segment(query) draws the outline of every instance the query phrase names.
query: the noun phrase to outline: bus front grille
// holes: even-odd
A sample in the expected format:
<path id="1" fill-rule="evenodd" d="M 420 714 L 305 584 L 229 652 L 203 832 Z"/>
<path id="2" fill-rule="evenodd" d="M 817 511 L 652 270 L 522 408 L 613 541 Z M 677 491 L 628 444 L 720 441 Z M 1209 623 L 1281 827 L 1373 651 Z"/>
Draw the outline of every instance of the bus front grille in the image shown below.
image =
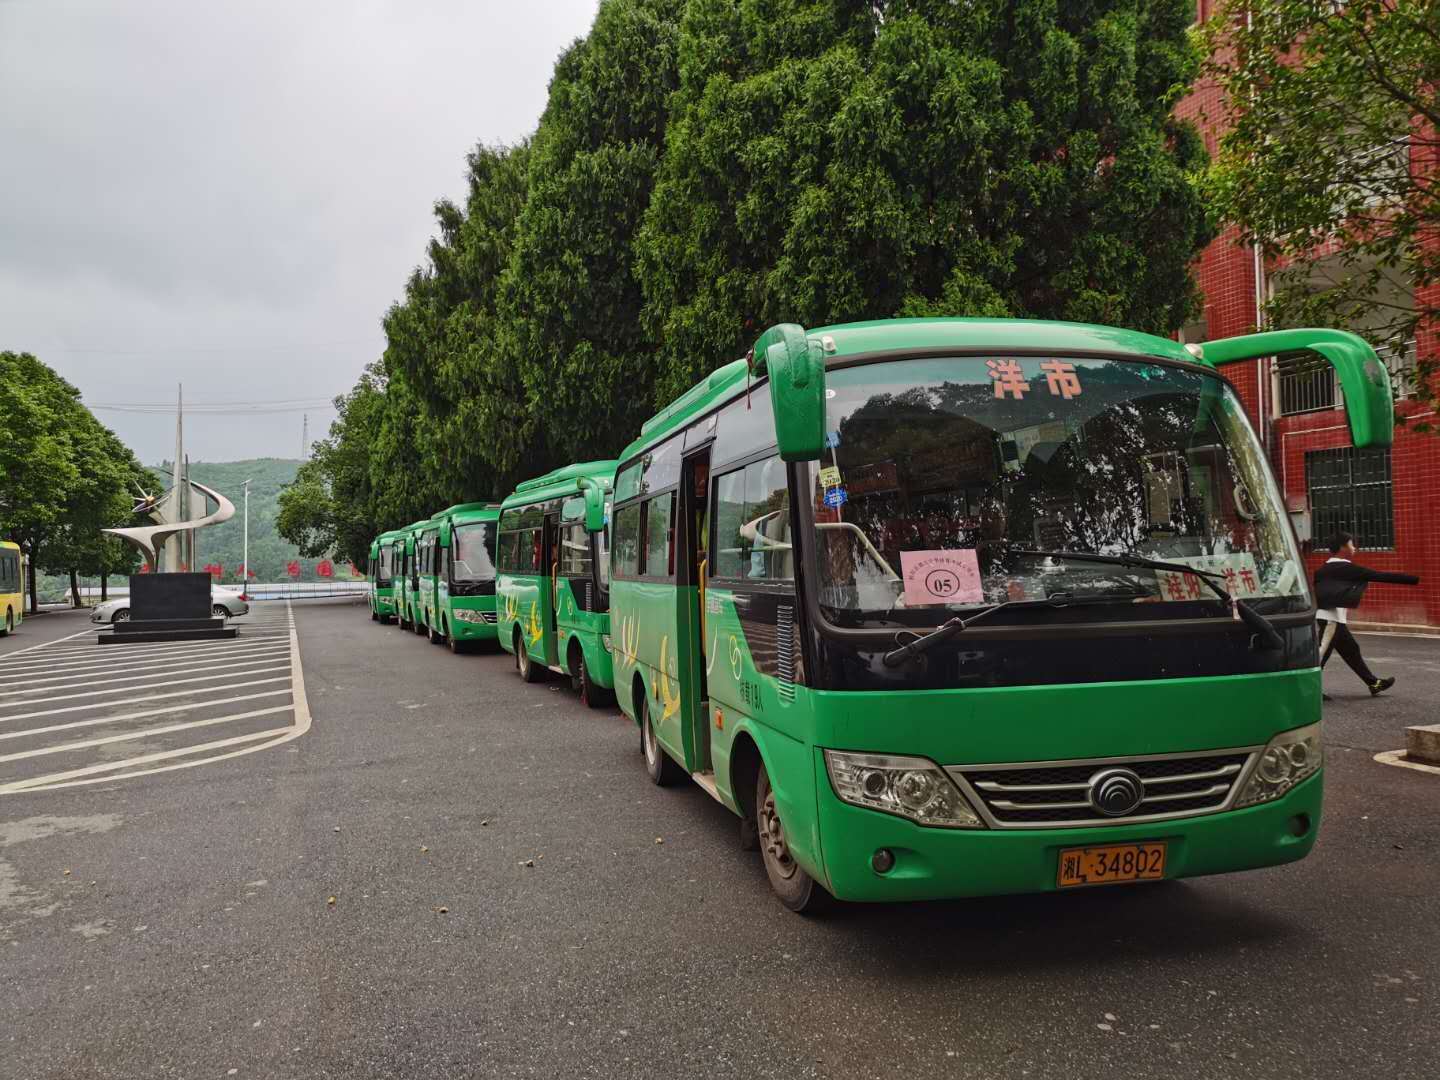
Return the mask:
<path id="1" fill-rule="evenodd" d="M 951 766 L 947 770 L 993 828 L 1034 828 L 1107 825 L 1195 816 L 1228 809 L 1258 747 L 1200 753 L 1005 764 Z M 1136 809 L 1120 817 L 1101 813 L 1091 801 L 1090 790 L 1097 776 L 1116 769 L 1127 770 L 1139 778 L 1143 793 Z"/>

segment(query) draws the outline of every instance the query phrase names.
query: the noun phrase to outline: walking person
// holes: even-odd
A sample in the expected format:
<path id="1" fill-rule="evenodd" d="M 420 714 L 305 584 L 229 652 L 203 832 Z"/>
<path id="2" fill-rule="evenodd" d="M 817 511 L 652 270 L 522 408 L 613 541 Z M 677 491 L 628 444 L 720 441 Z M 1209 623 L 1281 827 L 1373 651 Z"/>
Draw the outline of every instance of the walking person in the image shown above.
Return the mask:
<path id="1" fill-rule="evenodd" d="M 1418 585 L 1421 579 L 1415 575 L 1377 571 L 1352 562 L 1357 550 L 1351 534 L 1343 531 L 1336 534 L 1329 546 L 1333 556 L 1315 572 L 1317 615 L 1321 631 L 1321 664 L 1322 670 L 1333 652 L 1338 652 L 1348 665 L 1366 684 L 1373 697 L 1395 685 L 1395 677 L 1377 677 L 1365 662 L 1358 642 L 1348 628 L 1348 608 L 1358 607 L 1369 583 L 1374 582 L 1410 585 Z M 1328 701 L 1330 695 L 1321 695 Z"/>

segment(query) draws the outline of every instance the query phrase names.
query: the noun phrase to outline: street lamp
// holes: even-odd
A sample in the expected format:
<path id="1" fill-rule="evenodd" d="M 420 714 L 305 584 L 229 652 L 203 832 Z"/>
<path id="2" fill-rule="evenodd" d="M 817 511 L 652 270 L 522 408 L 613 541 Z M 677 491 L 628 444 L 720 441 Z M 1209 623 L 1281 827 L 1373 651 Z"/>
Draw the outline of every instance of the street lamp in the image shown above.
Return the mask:
<path id="1" fill-rule="evenodd" d="M 248 501 L 249 487 L 253 480 L 247 478 L 243 483 L 244 503 L 241 577 L 242 581 L 242 596 L 246 596 L 248 585 Z"/>

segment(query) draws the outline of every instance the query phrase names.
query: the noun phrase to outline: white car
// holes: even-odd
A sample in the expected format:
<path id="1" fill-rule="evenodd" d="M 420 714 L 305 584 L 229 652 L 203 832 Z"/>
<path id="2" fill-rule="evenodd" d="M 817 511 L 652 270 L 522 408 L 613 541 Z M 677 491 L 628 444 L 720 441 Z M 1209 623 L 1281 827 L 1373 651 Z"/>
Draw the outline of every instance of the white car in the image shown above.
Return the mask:
<path id="1" fill-rule="evenodd" d="M 212 616 L 223 618 L 239 616 L 249 612 L 249 604 L 244 595 L 238 592 L 212 587 Z M 104 624 L 130 621 L 129 597 L 123 597 L 103 603 L 97 606 L 92 613 L 91 622 Z"/>

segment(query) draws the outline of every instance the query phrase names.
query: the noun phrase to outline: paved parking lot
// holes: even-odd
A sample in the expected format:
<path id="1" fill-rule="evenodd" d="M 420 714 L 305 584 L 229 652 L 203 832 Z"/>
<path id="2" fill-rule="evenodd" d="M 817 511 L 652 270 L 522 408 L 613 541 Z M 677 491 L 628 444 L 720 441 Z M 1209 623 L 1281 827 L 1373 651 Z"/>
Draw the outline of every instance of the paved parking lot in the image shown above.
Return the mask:
<path id="1" fill-rule="evenodd" d="M 950 1078 L 1122 1077 L 1126 1080 L 1432 1079 L 1440 952 L 1430 947 L 1440 878 L 1440 778 L 1375 764 L 1373 751 L 1397 746 L 1404 723 L 1440 701 L 1440 643 L 1365 638 L 1376 667 L 1402 677 L 1394 695 L 1372 699 L 1346 670 L 1328 671 L 1326 812 L 1315 854 L 1290 867 L 1159 885 L 912 905 L 847 905 L 819 920 L 793 916 L 775 901 L 756 853 L 739 850 L 735 818 L 692 784 L 657 790 L 645 778 L 634 725 L 612 709 L 587 710 L 559 680 L 525 686 L 504 653 L 456 657 L 399 628 L 371 623 L 362 604 L 320 602 L 293 605 L 314 728 L 285 747 L 196 768 L 96 785 L 22 790 L 0 797 L 0 1076 L 7 1080 L 496 1077 L 888 1078 L 901 1073 Z"/>
<path id="2" fill-rule="evenodd" d="M 270 748 L 299 736 L 309 724 L 289 604 L 256 605 L 250 614 L 230 622 L 240 633 L 231 640 L 98 645 L 93 630 L 0 656 L 0 796 L 43 789 L 97 784 L 202 765 Z"/>

